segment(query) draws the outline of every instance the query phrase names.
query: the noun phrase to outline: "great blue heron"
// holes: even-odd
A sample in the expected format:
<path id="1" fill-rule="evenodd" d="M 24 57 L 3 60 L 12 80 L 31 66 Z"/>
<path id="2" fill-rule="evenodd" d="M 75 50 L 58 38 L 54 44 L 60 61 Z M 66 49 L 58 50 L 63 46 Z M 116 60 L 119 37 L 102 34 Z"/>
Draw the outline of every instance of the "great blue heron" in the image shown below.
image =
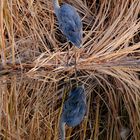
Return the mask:
<path id="1" fill-rule="evenodd" d="M 58 0 L 53 0 L 53 2 L 55 13 L 57 17 L 59 25 L 60 30 L 61 30 L 68 40 L 74 45 L 79 48 L 81 47 L 82 41 L 83 32 L 82 28 L 82 24 L 81 19 L 79 15 L 74 7 L 70 5 L 65 3 L 60 6 L 59 7 L 59 3 Z"/>
<path id="2" fill-rule="evenodd" d="M 76 125 L 80 124 L 83 119 L 86 112 L 86 100 L 85 89 L 83 85 L 78 87 L 77 87 L 70 92 L 68 98 L 64 103 L 62 112 L 59 124 L 60 134 L 60 138 L 61 140 L 65 140 L 65 124 L 66 124 L 71 127 L 75 127 Z"/>

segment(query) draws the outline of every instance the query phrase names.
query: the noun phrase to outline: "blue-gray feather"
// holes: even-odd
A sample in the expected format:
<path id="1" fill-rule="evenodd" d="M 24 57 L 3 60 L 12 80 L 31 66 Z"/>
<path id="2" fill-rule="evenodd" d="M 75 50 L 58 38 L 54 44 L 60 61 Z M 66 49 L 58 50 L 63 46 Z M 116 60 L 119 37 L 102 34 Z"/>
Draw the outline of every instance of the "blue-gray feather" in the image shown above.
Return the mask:
<path id="1" fill-rule="evenodd" d="M 80 124 L 83 119 L 86 112 L 86 102 L 85 89 L 84 91 L 83 87 L 78 87 L 76 88 L 70 92 L 68 99 L 64 102 L 64 104 L 62 114 L 62 118 L 65 123 L 69 126 L 73 127 L 79 124 Z"/>
<path id="2" fill-rule="evenodd" d="M 82 37 L 83 35 L 82 26 L 83 28 L 82 24 L 81 19 L 75 8 L 68 4 L 62 4 L 59 9 L 57 14 L 56 15 L 59 23 L 59 27 L 60 29 L 70 42 L 71 41 L 76 47 L 80 47 L 80 46 L 82 42 Z"/>

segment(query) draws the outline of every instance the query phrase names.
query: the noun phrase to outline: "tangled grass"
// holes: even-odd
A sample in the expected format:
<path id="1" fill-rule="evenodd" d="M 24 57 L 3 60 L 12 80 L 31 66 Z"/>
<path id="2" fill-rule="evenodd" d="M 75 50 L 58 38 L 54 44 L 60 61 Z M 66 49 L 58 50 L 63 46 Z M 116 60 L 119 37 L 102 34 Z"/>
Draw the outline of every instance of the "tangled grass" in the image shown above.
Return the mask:
<path id="1" fill-rule="evenodd" d="M 56 17 L 55 17 L 51 0 L 31 0 L 27 1 L 23 0 L 1 1 L 0 8 L 0 97 L 0 138 L 10 140 L 23 139 L 58 140 L 58 123 L 64 95 L 76 84 L 85 84 L 88 107 L 86 116 L 82 124 L 74 128 L 70 128 L 66 127 L 66 132 L 67 140 L 73 139 L 81 140 L 85 140 L 89 139 L 94 140 L 128 140 L 126 139 L 136 140 L 140 140 L 140 51 L 140 0 L 70 0 L 64 1 L 76 7 L 82 18 L 84 29 L 83 48 L 77 49 L 75 55 L 74 47 L 69 44 L 58 28 Z M 77 60 L 77 82 L 75 79 L 75 56 Z"/>

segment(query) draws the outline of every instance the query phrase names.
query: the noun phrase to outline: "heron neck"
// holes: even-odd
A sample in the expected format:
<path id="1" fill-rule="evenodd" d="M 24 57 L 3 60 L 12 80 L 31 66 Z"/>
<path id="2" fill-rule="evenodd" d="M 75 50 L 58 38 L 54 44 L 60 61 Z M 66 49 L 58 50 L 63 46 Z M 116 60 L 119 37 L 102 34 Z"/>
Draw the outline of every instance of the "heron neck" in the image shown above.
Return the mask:
<path id="1" fill-rule="evenodd" d="M 60 8 L 58 0 L 53 0 L 53 4 L 55 12 L 56 16 L 57 15 L 59 8 Z"/>
<path id="2" fill-rule="evenodd" d="M 59 126 L 59 136 L 60 140 L 65 140 L 65 123 L 61 120 L 63 119 L 60 119 Z"/>

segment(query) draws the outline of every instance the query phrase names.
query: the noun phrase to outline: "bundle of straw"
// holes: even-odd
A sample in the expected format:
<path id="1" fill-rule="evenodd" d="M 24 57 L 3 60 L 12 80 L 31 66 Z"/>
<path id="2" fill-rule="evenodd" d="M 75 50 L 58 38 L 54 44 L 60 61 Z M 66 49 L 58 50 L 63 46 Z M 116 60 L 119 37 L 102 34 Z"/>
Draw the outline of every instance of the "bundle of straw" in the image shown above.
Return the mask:
<path id="1" fill-rule="evenodd" d="M 67 93 L 70 89 L 69 82 L 73 86 L 75 83 L 75 56 L 74 47 L 69 44 L 58 28 L 58 24 L 54 13 L 52 0 L 28 0 L 14 0 L 10 1 L 6 0 L 0 2 L 0 91 L 0 139 L 16 140 L 23 139 L 27 139 L 58 140 L 58 124 L 63 97 L 63 94 Z M 87 115 L 85 121 L 80 125 L 74 128 L 66 128 L 67 140 L 73 139 L 82 140 L 90 139 L 109 140 L 131 139 L 140 140 L 140 49 L 140 0 L 70 0 L 65 2 L 75 6 L 82 18 L 84 34 L 83 43 L 83 47 L 77 50 L 77 83 L 85 85 L 88 105 Z"/>

